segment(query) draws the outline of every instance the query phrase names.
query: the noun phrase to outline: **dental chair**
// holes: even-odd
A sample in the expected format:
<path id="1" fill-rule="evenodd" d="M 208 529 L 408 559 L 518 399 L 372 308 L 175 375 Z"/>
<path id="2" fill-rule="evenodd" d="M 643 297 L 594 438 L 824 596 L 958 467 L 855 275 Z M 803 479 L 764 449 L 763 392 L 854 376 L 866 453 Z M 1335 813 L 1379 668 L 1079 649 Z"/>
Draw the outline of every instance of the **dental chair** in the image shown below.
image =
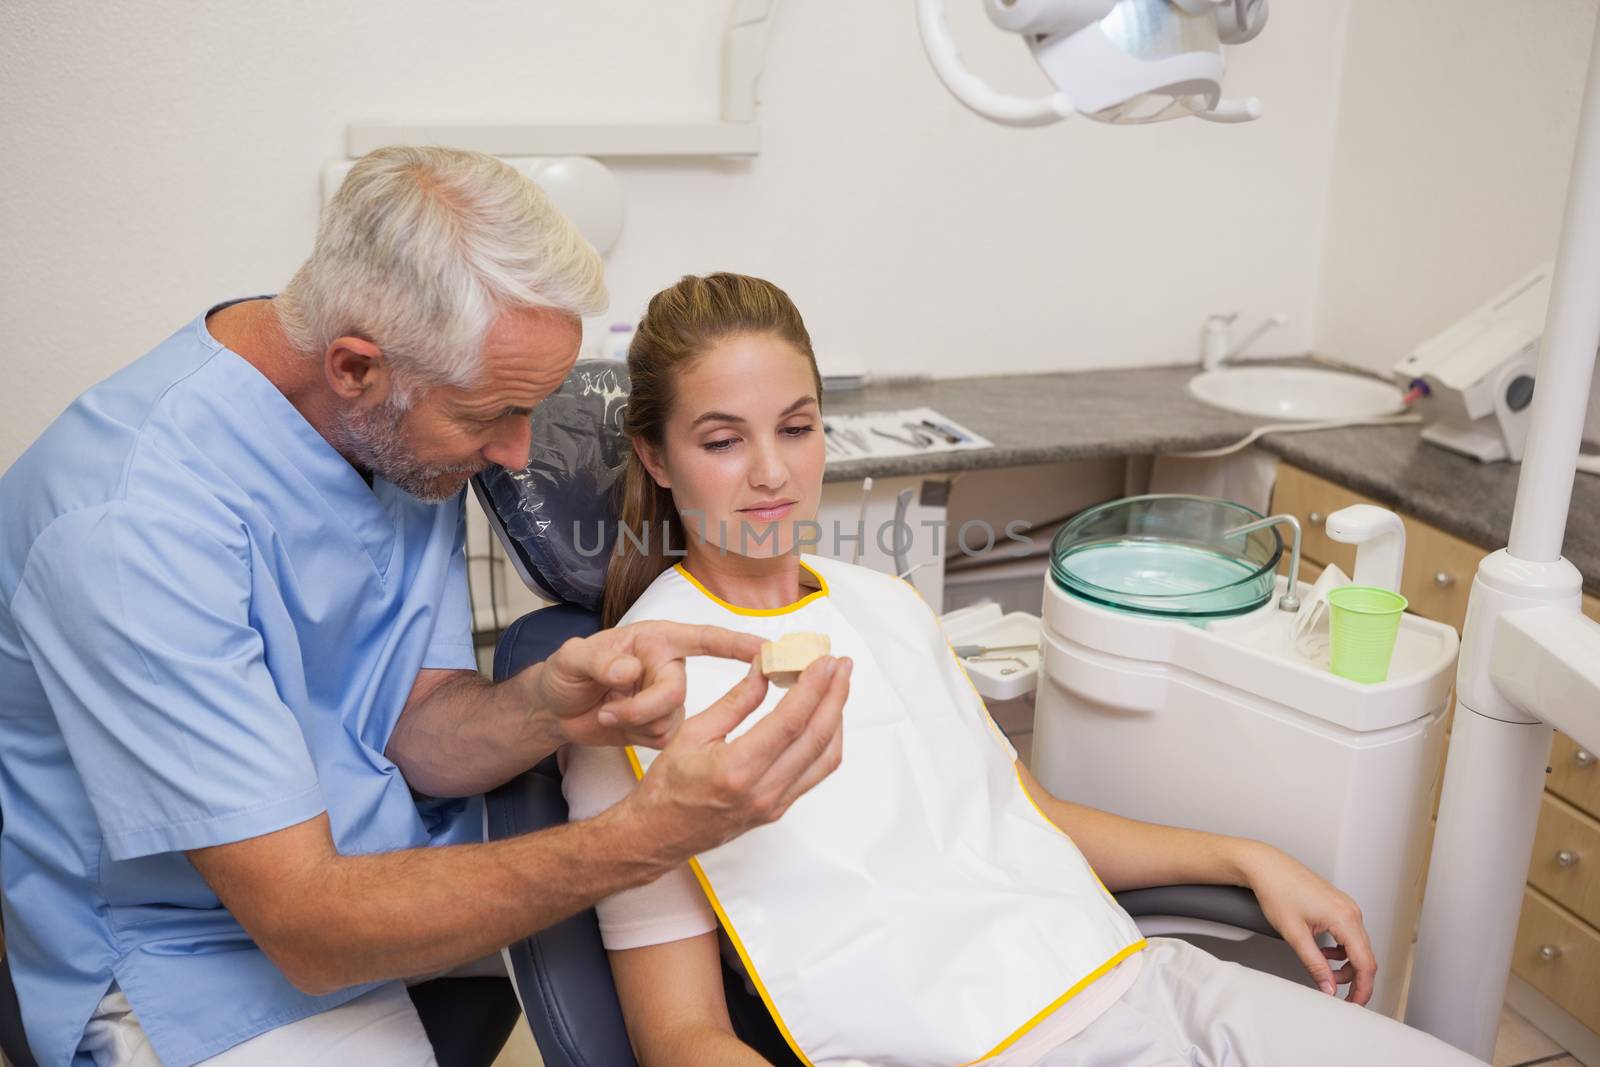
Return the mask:
<path id="1" fill-rule="evenodd" d="M 552 604 L 518 618 L 504 631 L 495 650 L 493 675 L 499 682 L 546 658 L 569 638 L 590 636 L 599 630 L 598 604 L 616 527 L 611 494 L 629 448 L 619 429 L 627 392 L 626 369 L 613 361 L 581 360 L 562 387 L 541 405 L 534 419 L 531 463 L 520 473 L 495 469 L 473 479 L 475 493 L 520 579 Z M 547 1067 L 636 1067 L 595 915 L 591 908 L 508 947 L 508 972 Z M 1232 930 L 1278 938 L 1249 889 L 1224 886 L 1168 886 L 1123 892 L 1116 899 L 1135 919 L 1180 920 L 1195 927 Z M 487 795 L 486 839 L 498 840 L 559 825 L 568 819 L 554 756 Z M 724 961 L 724 984 L 735 1033 L 774 1065 L 795 1067 L 799 1064 L 756 993 Z"/>

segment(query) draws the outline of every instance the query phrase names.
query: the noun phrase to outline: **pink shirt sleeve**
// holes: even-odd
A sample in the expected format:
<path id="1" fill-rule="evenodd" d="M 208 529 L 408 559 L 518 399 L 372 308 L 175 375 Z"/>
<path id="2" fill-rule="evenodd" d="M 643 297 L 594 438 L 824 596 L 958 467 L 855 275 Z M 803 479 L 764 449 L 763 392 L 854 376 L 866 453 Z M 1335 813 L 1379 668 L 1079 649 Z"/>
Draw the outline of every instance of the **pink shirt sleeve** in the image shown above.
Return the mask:
<path id="1" fill-rule="evenodd" d="M 624 950 L 685 939 L 715 930 L 718 922 L 690 869 L 685 865 L 646 885 L 618 893 L 596 904 L 603 944 L 609 950 Z M 558 757 L 562 772 L 562 786 L 572 821 L 596 816 L 624 798 L 637 785 L 634 774 L 622 749 L 569 746 L 562 749 Z"/>

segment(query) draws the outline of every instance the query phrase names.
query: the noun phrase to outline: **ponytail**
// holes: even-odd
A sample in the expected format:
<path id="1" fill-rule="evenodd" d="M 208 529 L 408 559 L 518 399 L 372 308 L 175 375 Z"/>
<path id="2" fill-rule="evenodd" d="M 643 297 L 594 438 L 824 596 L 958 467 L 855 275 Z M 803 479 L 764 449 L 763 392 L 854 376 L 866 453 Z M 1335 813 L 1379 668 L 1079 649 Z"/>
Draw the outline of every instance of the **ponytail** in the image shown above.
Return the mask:
<path id="1" fill-rule="evenodd" d="M 618 490 L 620 497 L 618 538 L 608 565 L 601 612 L 602 627 L 613 627 L 651 583 L 670 566 L 668 550 L 680 553 L 686 548 L 686 538 L 670 491 L 657 485 L 635 452 L 630 454 Z"/>

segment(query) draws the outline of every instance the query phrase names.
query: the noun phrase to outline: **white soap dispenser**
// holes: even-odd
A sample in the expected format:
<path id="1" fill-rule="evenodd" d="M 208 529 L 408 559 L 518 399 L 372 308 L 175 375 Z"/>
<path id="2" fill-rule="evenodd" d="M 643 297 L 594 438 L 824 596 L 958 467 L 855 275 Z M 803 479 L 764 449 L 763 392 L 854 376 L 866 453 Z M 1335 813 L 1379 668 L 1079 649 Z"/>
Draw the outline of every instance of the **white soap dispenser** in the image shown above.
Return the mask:
<path id="1" fill-rule="evenodd" d="M 1405 529 L 1399 517 L 1391 511 L 1371 505 L 1360 504 L 1343 508 L 1328 515 L 1325 528 L 1326 535 L 1333 540 L 1356 545 L 1357 551 L 1353 579 L 1355 584 L 1382 588 L 1398 593 L 1402 578 L 1405 547 Z"/>

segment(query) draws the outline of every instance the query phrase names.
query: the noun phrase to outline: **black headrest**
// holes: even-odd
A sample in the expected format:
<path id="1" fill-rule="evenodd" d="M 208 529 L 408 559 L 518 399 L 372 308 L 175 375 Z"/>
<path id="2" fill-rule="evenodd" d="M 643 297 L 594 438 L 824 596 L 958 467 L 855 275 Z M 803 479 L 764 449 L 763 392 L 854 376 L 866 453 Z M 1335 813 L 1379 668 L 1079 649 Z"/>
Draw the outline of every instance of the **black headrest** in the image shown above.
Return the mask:
<path id="1" fill-rule="evenodd" d="M 524 582 L 545 597 L 598 611 L 603 593 L 605 573 L 616 536 L 616 488 L 631 448 L 621 428 L 628 392 L 627 365 L 613 360 L 579 359 L 563 384 L 533 411 L 531 462 L 519 472 L 493 467 L 474 478 L 474 488 L 491 522 Z"/>

